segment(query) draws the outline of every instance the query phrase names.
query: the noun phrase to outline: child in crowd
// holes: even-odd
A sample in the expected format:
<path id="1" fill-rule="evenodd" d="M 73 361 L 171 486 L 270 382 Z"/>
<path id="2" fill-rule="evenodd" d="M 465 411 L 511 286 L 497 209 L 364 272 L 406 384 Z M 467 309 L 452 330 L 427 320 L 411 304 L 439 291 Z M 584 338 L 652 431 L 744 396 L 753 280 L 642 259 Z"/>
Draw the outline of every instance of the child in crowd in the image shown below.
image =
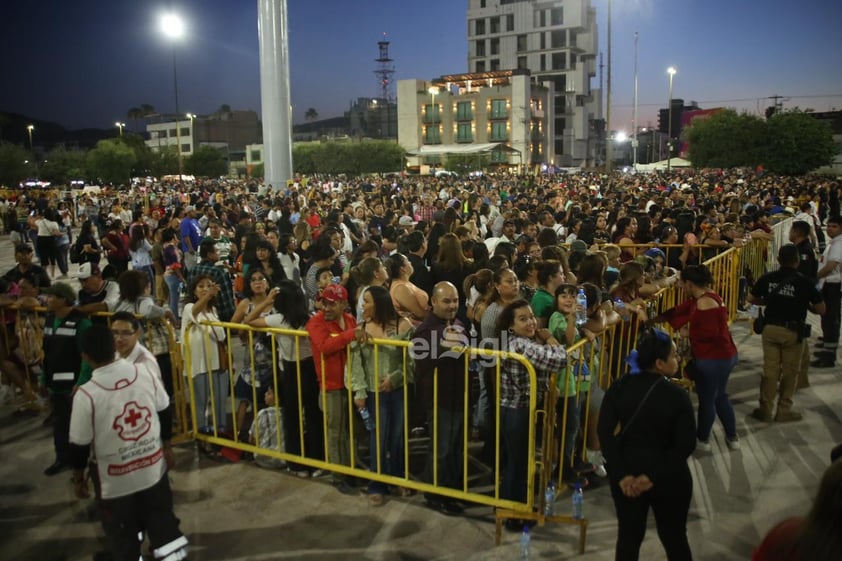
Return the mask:
<path id="1" fill-rule="evenodd" d="M 567 367 L 557 374 L 556 384 L 560 394 L 556 407 L 557 426 L 564 432 L 564 446 L 561 459 L 563 480 L 581 483 L 585 480 L 577 481 L 574 475 L 575 471 L 593 471 L 592 466 L 574 465 L 574 450 L 580 426 L 581 406 L 584 402 L 585 380 L 589 378 L 588 358 L 581 348 L 569 353 Z M 552 335 L 563 345 L 568 348 L 572 346 L 584 336 L 592 341 L 595 335 L 585 328 L 579 329 L 576 324 L 578 288 L 574 285 L 564 283 L 557 288 L 555 294 L 556 309 L 549 319 L 548 327 Z"/>
<path id="2" fill-rule="evenodd" d="M 317 271 L 316 276 L 318 287 L 317 297 L 315 301 L 315 308 L 317 311 L 322 309 L 321 296 L 324 289 L 333 282 L 333 275 L 330 267 L 322 267 Z"/>
<path id="3" fill-rule="evenodd" d="M 266 390 L 264 396 L 265 407 L 259 410 L 250 430 L 249 435 L 251 442 L 261 448 L 281 452 L 285 450 L 283 433 L 280 429 L 279 422 L 282 412 L 276 401 L 273 388 L 269 386 Z M 258 466 L 268 469 L 282 469 L 286 467 L 286 462 L 277 458 L 260 454 L 255 454 L 255 462 Z"/>

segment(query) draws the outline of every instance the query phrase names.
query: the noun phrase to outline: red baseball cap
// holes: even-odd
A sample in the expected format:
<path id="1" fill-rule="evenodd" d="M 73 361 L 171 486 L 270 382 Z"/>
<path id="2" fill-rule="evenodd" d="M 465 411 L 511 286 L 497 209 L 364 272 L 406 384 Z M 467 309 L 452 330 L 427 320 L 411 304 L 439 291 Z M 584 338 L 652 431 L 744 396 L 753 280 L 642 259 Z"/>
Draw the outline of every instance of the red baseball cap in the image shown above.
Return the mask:
<path id="1" fill-rule="evenodd" d="M 348 297 L 347 291 L 341 284 L 331 284 L 324 288 L 321 294 L 321 300 L 334 303 L 336 302 L 347 301 Z"/>

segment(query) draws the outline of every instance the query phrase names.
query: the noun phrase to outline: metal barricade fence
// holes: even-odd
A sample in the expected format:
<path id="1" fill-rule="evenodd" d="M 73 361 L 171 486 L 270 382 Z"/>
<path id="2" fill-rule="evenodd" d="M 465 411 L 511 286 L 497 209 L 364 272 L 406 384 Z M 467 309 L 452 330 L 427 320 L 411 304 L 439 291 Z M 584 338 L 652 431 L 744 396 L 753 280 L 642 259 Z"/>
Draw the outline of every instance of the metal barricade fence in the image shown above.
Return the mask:
<path id="1" fill-rule="evenodd" d="M 185 367 L 191 399 L 191 414 L 194 438 L 204 443 L 273 458 L 298 466 L 329 470 L 337 474 L 357 477 L 384 484 L 498 508 L 498 529 L 506 517 L 528 518 L 541 499 L 536 497 L 536 483 L 542 489 L 547 479 L 535 476 L 543 471 L 544 461 L 538 453 L 537 435 L 547 436 L 544 427 L 555 414 L 544 409 L 547 381 L 540 382 L 531 363 L 521 355 L 500 350 L 468 347 L 446 350 L 457 355 L 466 389 L 477 364 L 490 369 L 493 383 L 489 393 L 499 397 L 506 360 L 517 361 L 529 374 L 527 454 L 526 459 L 526 500 L 517 501 L 501 496 L 502 427 L 500 400 L 494 400 L 495 413 L 490 437 L 495 445 L 491 470 L 479 470 L 479 444 L 470 438 L 471 396 L 467 390 L 460 399 L 461 406 L 456 413 L 440 406 L 438 367 L 432 373 L 432 406 L 425 439 L 414 437 L 410 429 L 411 407 L 419 405 L 408 382 L 393 391 L 403 393 L 401 437 L 403 466 L 399 473 L 389 474 L 383 464 L 391 451 L 384 455 L 382 433 L 396 428 L 378 414 L 373 415 L 373 437 L 354 425 L 360 424 L 355 409 L 353 391 L 346 385 L 342 404 L 344 416 L 341 437 L 349 444 L 350 462 L 340 464 L 330 454 L 328 431 L 324 431 L 324 457 L 303 447 L 297 453 L 261 446 L 261 423 L 253 423 L 253 443 L 241 437 L 242 429 L 234 418 L 228 423 L 226 410 L 236 411 L 238 404 L 233 393 L 236 373 L 226 373 L 224 385 L 210 383 L 209 398 L 202 408 L 195 403 L 194 359 L 201 359 L 194 347 L 200 341 L 204 364 L 214 365 L 212 353 L 220 352 L 232 358 L 241 352 L 249 352 L 246 363 L 254 364 L 253 345 L 241 350 L 232 343 L 232 332 L 245 331 L 250 342 L 256 333 L 271 334 L 273 361 L 269 383 L 276 396 L 283 391 L 283 376 L 297 378 L 298 395 L 292 400 L 298 422 L 299 442 L 306 443 L 302 388 L 302 363 L 309 359 L 301 357 L 302 340 L 310 336 L 307 331 L 275 328 L 255 328 L 225 322 L 204 322 L 200 340 L 185 335 L 184 345 Z M 412 342 L 388 339 L 373 339 L 375 385 L 382 374 L 379 356 L 387 350 L 400 352 L 401 377 L 406 382 L 412 353 Z M 280 371 L 277 358 L 277 337 L 286 337 L 293 342 L 297 358 L 293 372 Z M 270 412 L 274 433 L 269 441 L 276 445 L 289 440 L 289 431 L 282 425 L 286 415 L 275 406 Z M 332 413 L 327 394 L 330 390 L 319 393 L 322 426 L 327 428 Z M 458 427 L 458 442 L 439 440 L 441 424 Z M 445 484 L 443 471 L 458 468 L 459 484 Z M 225 331 L 223 348 L 219 349 L 211 331 L 214 327 Z M 381 411 L 380 402 L 388 397 L 385 392 L 372 392 L 376 412 Z M 258 403 L 260 387 L 252 383 L 252 403 Z M 449 453 L 458 465 L 446 464 L 441 458 Z M 228 394 L 222 402 L 214 393 L 220 390 Z M 421 470 L 417 460 L 419 455 L 425 456 Z M 374 443 L 366 451 L 366 439 Z M 216 410 L 223 402 L 225 411 Z M 368 470 L 363 460 L 369 458 Z M 288 395 L 282 401 L 291 403 Z"/>
<path id="2" fill-rule="evenodd" d="M 181 355 L 172 324 L 164 318 L 153 320 L 135 316 L 141 323 L 143 332 L 139 342 L 158 356 L 166 354 L 170 363 L 170 376 L 163 372 L 165 386 L 172 395 L 173 421 L 172 443 L 179 443 L 189 439 L 187 410 L 188 404 L 183 384 Z M 41 372 L 41 361 L 43 357 L 43 326 L 48 309 L 42 306 L 26 307 L 15 306 L 3 308 L 0 312 L 4 314 L 14 311 L 16 332 L 10 334 L 8 327 L 11 323 L 3 323 L 2 343 L 5 353 L 19 352 L 18 359 L 22 364 L 25 375 L 24 382 L 33 392 L 37 383 L 37 377 Z M 158 348 L 152 343 L 153 331 L 157 331 L 159 347 L 161 340 L 166 341 L 166 349 Z M 89 317 L 102 317 L 110 324 L 112 312 L 96 312 Z M 21 329 L 31 329 L 31 336 L 25 336 Z M 40 359 L 34 359 L 40 353 Z M 164 352 L 153 352 L 157 350 Z"/>

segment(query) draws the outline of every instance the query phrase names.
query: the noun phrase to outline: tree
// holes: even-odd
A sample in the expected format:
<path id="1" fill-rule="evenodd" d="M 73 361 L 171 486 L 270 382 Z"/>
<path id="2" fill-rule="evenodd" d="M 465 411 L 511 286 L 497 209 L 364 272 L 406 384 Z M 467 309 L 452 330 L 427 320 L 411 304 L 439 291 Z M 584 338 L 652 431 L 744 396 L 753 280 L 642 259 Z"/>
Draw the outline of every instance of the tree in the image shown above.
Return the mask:
<path id="1" fill-rule="evenodd" d="M 188 174 L 200 177 L 211 177 L 213 178 L 227 175 L 228 169 L 228 165 L 225 157 L 220 150 L 210 146 L 205 145 L 197 147 L 196 151 L 184 160 L 185 170 Z"/>
<path id="2" fill-rule="evenodd" d="M 294 170 L 299 173 L 313 173 L 358 175 L 364 173 L 373 173 L 393 171 L 402 169 L 404 151 L 398 144 L 388 141 L 368 141 L 366 142 L 333 142 L 306 144 L 295 146 L 293 150 L 293 158 Z"/>
<path id="3" fill-rule="evenodd" d="M 218 113 L 223 114 L 227 114 L 232 112 L 231 106 L 228 104 L 221 104 L 220 109 L 219 107 Z"/>
<path id="4" fill-rule="evenodd" d="M 732 110 L 722 110 L 705 119 L 695 119 L 683 135 L 689 144 L 689 158 L 695 167 L 707 167 L 724 168 L 749 166 L 753 167 L 762 163 L 767 145 L 767 132 L 766 123 L 758 117 L 744 113 L 738 114 Z"/>
<path id="5" fill-rule="evenodd" d="M 117 184 L 126 183 L 130 180 L 131 171 L 137 160 L 136 154 L 132 148 L 118 139 L 106 139 L 98 142 L 95 148 L 88 153 L 86 159 L 86 165 L 90 176 L 95 177 L 104 182 Z"/>
<path id="6" fill-rule="evenodd" d="M 0 142 L 0 186 L 13 187 L 17 187 L 19 183 L 30 175 L 32 170 L 31 162 L 33 161 L 31 153 L 19 145 L 6 142 Z"/>
<path id="7" fill-rule="evenodd" d="M 178 162 L 178 153 L 175 145 L 163 146 L 157 151 L 151 151 L 150 158 L 150 174 L 155 177 L 160 177 L 166 175 L 174 175 L 178 174 L 179 167 Z"/>
<path id="8" fill-rule="evenodd" d="M 50 151 L 46 156 L 46 161 L 39 171 L 39 176 L 42 180 L 50 182 L 54 184 L 67 184 L 72 180 L 85 178 L 86 153 L 81 150 L 68 150 L 65 146 L 61 145 Z"/>
<path id="9" fill-rule="evenodd" d="M 308 121 L 314 121 L 318 120 L 319 115 L 315 108 L 311 108 L 306 109 L 308 110 L 305 113 L 305 119 Z"/>
<path id="10" fill-rule="evenodd" d="M 830 164 L 835 154 L 835 147 L 830 126 L 799 110 L 793 110 L 774 115 L 767 123 L 769 144 L 764 166 L 770 171 L 784 175 L 801 175 L 819 167 Z"/>
<path id="11" fill-rule="evenodd" d="M 131 107 L 127 112 L 127 119 L 131 120 L 134 124 L 133 129 L 136 133 L 138 129 L 137 124 L 138 120 L 144 117 L 144 113 L 140 108 L 136 107 Z"/>

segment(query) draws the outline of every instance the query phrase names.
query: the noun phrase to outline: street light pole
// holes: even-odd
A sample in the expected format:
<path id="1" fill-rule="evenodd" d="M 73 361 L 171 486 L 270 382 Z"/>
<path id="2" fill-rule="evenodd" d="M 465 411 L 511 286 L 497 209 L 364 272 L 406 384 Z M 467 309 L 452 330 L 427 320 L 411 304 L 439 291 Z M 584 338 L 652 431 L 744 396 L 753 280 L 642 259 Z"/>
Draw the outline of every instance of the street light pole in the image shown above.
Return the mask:
<path id="1" fill-rule="evenodd" d="M 638 32 L 635 32 L 634 37 L 634 96 L 633 119 L 633 137 L 632 141 L 633 155 L 633 169 L 637 171 L 638 157 L 638 85 Z"/>
<path id="2" fill-rule="evenodd" d="M 176 53 L 175 42 L 182 37 L 184 32 L 183 23 L 179 16 L 171 13 L 163 16 L 161 20 L 161 28 L 164 34 L 173 40 L 172 57 L 175 110 L 175 121 L 177 145 L 179 182 L 183 182 L 183 161 L 180 134 L 179 118 L 180 114 L 179 108 Z"/>
<path id="3" fill-rule="evenodd" d="M 33 144 L 33 135 L 34 125 L 30 124 L 26 127 L 28 134 L 29 141 L 30 147 L 30 151 L 32 152 L 34 151 Z"/>
<path id="4" fill-rule="evenodd" d="M 118 128 L 119 132 L 119 137 L 122 138 L 123 134 L 123 129 L 126 125 L 125 123 L 119 122 L 115 122 L 115 126 Z"/>
<path id="5" fill-rule="evenodd" d="M 607 85 L 606 129 L 607 127 L 606 136 L 605 152 L 606 162 L 606 173 L 608 176 L 608 183 L 610 186 L 610 176 L 612 171 L 613 161 L 613 149 L 611 135 L 611 128 L 612 124 L 611 120 L 612 110 L 611 112 L 612 94 L 612 22 L 611 9 L 612 1 L 608 0 L 607 5 Z"/>
<path id="6" fill-rule="evenodd" d="M 668 150 L 667 169 L 668 173 L 671 172 L 672 142 L 672 107 L 673 85 L 673 78 L 677 71 L 674 67 L 670 67 L 666 70 L 669 75 L 669 89 L 668 112 Z"/>

